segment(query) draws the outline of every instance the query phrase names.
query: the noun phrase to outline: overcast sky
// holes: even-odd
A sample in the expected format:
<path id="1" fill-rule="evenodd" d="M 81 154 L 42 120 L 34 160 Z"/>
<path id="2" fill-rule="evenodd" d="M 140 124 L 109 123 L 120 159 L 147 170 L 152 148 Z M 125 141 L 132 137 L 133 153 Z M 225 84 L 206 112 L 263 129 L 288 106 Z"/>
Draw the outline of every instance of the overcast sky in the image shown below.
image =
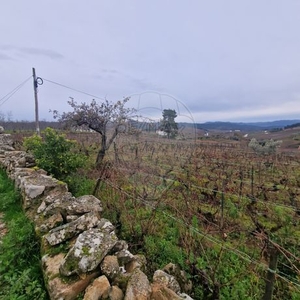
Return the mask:
<path id="1" fill-rule="evenodd" d="M 39 119 L 53 120 L 49 109 L 63 111 L 70 110 L 67 102 L 70 96 L 79 102 L 87 102 L 94 98 L 99 101 L 104 98 L 115 101 L 131 95 L 130 105 L 146 115 L 160 118 L 162 109 L 174 108 L 182 121 L 253 121 L 287 119 L 300 119 L 300 0 L 153 0 L 149 1 L 133 0 L 120 1 L 114 0 L 85 0 L 51 0 L 36 1 L 10 0 L 1 2 L 0 11 L 0 100 L 0 111 L 16 120 L 35 120 L 32 77 L 32 66 L 44 81 L 39 87 Z M 29 79 L 15 94 L 8 94 L 27 79 Z M 67 88 L 78 90 L 94 96 L 89 96 Z"/>

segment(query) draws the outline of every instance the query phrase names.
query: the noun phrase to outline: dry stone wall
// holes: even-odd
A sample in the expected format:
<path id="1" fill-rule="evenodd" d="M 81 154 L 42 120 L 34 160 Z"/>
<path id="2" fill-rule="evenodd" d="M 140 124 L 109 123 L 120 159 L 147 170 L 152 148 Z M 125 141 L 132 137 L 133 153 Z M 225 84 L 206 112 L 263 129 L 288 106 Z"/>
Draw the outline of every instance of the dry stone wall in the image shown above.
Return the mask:
<path id="1" fill-rule="evenodd" d="M 41 262 L 46 286 L 51 300 L 61 300 L 82 299 L 86 300 L 107 299 L 115 300 L 154 299 L 192 299 L 187 295 L 191 290 L 191 284 L 183 272 L 175 265 L 169 264 L 162 270 L 157 270 L 150 279 L 146 276 L 147 260 L 143 255 L 135 255 L 130 252 L 126 241 L 117 239 L 114 225 L 108 220 L 101 217 L 103 208 L 100 200 L 90 194 L 76 198 L 69 192 L 66 184 L 50 176 L 45 171 L 35 167 L 34 157 L 23 151 L 16 151 L 13 147 L 13 141 L 11 135 L 2 133 L 0 137 L 0 163 L 21 193 L 24 212 L 33 223 L 37 237 L 41 244 Z"/>

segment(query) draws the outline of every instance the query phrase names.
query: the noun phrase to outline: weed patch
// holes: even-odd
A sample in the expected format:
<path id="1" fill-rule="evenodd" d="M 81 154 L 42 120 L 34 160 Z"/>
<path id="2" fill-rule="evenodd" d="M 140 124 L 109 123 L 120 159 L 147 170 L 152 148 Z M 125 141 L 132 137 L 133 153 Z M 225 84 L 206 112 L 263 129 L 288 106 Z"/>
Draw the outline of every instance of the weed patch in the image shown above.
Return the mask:
<path id="1" fill-rule="evenodd" d="M 6 172 L 0 169 L 0 210 L 4 215 L 4 219 L 7 229 L 7 233 L 2 239 L 0 245 L 0 299 L 16 299 L 25 300 L 40 299 L 38 300 L 48 299 L 47 293 L 44 286 L 43 277 L 40 264 L 40 248 L 34 233 L 34 228 L 22 211 L 20 197 L 13 184 L 7 177 Z"/>

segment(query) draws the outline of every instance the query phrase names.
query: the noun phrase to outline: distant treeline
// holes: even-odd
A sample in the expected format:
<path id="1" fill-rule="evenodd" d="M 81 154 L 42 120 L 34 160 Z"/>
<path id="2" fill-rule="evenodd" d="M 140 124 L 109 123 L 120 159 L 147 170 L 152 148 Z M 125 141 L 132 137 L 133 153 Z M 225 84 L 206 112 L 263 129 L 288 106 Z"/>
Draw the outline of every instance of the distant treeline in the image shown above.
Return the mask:
<path id="1" fill-rule="evenodd" d="M 290 129 L 298 127 L 300 127 L 300 122 L 298 123 L 297 123 L 290 125 L 285 126 L 284 129 Z"/>
<path id="2" fill-rule="evenodd" d="M 265 126 L 265 128 L 253 125 L 253 124 L 242 123 L 220 122 L 210 122 L 206 123 L 199 124 L 185 123 L 178 123 L 178 127 L 191 127 L 206 130 L 210 130 L 214 129 L 221 130 L 232 130 L 255 131 L 266 130 L 275 131 L 279 131 L 285 129 L 289 129 L 297 127 L 300 127 L 300 122 L 294 123 L 293 124 L 280 127 L 270 126 Z M 36 131 L 36 125 L 35 121 L 8 121 L 0 120 L 0 126 L 4 127 L 5 131 Z M 155 131 L 159 129 L 159 122 L 139 122 L 131 120 L 130 125 L 134 127 L 143 131 Z M 56 129 L 63 129 L 64 125 L 57 121 L 40 121 L 39 126 L 41 131 L 49 127 Z"/>
<path id="3" fill-rule="evenodd" d="M 11 131 L 15 132 L 22 131 L 35 131 L 36 129 L 36 123 L 33 121 L 0 121 L 0 126 L 2 126 L 3 127 L 5 131 Z M 63 125 L 59 122 L 51 121 L 41 121 L 40 120 L 39 125 L 40 130 L 43 130 L 49 127 L 56 129 L 61 129 Z"/>

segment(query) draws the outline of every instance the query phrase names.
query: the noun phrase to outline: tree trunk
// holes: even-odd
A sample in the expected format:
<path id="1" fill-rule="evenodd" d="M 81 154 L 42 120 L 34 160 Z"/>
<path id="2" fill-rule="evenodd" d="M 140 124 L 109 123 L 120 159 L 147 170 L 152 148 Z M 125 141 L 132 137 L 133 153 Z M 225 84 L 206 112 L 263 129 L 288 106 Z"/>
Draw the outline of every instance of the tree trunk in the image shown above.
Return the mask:
<path id="1" fill-rule="evenodd" d="M 93 193 L 93 195 L 97 197 L 98 190 L 100 189 L 101 184 L 107 177 L 108 176 L 106 172 L 108 165 L 109 164 L 105 163 L 101 165 L 101 167 L 99 177 L 96 182 Z"/>
<path id="2" fill-rule="evenodd" d="M 113 145 L 114 145 L 115 162 L 118 163 L 120 162 L 120 159 L 118 153 L 118 149 L 116 144 L 115 141 Z"/>
<path id="3" fill-rule="evenodd" d="M 97 168 L 101 165 L 106 153 L 106 150 L 104 149 L 100 149 L 97 155 L 96 164 L 96 168 Z"/>
<path id="4" fill-rule="evenodd" d="M 100 165 L 101 165 L 106 153 L 107 147 L 106 143 L 107 139 L 106 135 L 104 132 L 101 137 L 101 147 L 97 155 L 96 162 L 96 168 L 100 167 Z"/>
<path id="5" fill-rule="evenodd" d="M 98 153 L 96 161 L 96 168 L 99 168 L 101 165 L 104 158 L 106 154 L 106 152 L 114 141 L 119 132 L 118 130 L 119 124 L 117 124 L 111 137 L 107 142 L 107 139 L 106 128 L 103 129 L 102 133 L 98 132 L 101 134 L 101 147 Z"/>

